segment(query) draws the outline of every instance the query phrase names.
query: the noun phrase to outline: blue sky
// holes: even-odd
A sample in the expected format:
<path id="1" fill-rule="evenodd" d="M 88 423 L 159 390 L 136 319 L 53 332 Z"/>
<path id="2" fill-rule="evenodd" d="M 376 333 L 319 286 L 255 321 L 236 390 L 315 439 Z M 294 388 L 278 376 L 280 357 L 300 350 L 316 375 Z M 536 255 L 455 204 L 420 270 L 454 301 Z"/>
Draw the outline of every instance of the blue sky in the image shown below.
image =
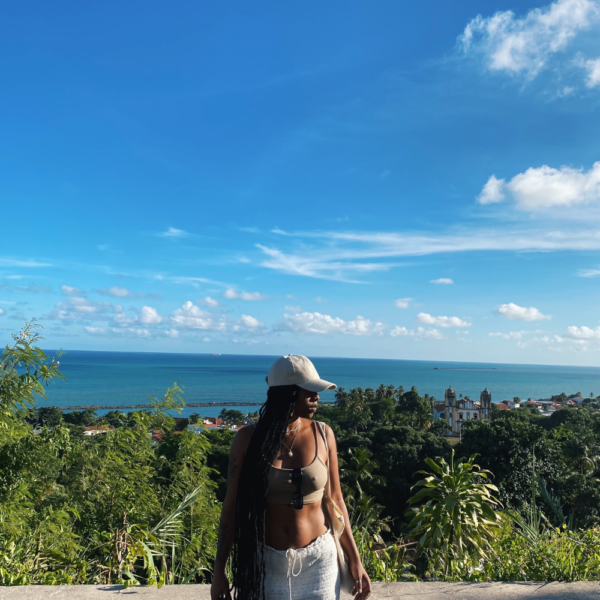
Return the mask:
<path id="1" fill-rule="evenodd" d="M 0 335 L 7 340 L 26 318 L 38 318 L 49 346 L 76 349 L 315 355 L 531 363 L 597 365 L 600 348 L 600 0 L 559 0 L 555 2 L 463 2 L 291 3 L 34 2 L 24 1 L 5 8 L 0 58 L 2 73 L 0 157 Z"/>

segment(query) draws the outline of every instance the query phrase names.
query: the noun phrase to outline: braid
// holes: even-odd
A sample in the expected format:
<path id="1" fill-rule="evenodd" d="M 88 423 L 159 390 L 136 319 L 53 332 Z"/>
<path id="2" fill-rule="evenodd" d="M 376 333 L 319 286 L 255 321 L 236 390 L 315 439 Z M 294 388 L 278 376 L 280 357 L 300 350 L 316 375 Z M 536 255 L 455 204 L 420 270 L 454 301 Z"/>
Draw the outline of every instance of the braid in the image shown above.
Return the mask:
<path id="1" fill-rule="evenodd" d="M 266 502 L 269 471 L 283 440 L 290 416 L 298 398 L 296 392 L 300 389 L 295 385 L 269 387 L 267 394 L 267 400 L 260 409 L 260 416 L 246 452 L 239 479 L 236 505 L 234 535 L 232 553 L 232 564 L 234 595 L 235 600 L 264 600 L 264 589 L 265 565 L 263 551 L 265 535 L 265 524 Z"/>

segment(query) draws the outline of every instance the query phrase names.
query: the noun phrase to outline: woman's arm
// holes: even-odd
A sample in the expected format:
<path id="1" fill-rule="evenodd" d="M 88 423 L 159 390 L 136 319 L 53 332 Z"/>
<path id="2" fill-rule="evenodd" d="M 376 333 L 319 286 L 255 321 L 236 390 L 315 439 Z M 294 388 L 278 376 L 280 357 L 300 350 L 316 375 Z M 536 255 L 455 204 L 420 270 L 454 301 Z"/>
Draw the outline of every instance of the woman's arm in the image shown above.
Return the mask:
<path id="1" fill-rule="evenodd" d="M 233 542 L 233 534 L 235 522 L 235 509 L 239 479 L 245 453 L 254 430 L 254 425 L 243 428 L 237 432 L 231 446 L 227 479 L 227 492 L 222 507 L 219 529 L 216 558 L 215 559 L 213 580 L 211 588 L 211 600 L 217 600 L 224 597 L 230 600 L 229 586 L 226 576 L 226 565 Z"/>
<path id="2" fill-rule="evenodd" d="M 331 496 L 343 513 L 345 525 L 344 531 L 340 539 L 341 546 L 347 558 L 349 568 L 355 582 L 355 593 L 357 593 L 355 600 L 365 600 L 371 595 L 371 583 L 369 577 L 363 567 L 357 546 L 352 534 L 352 529 L 347 508 L 344 501 L 340 483 L 336 440 L 332 429 L 326 424 L 326 432 L 329 451 L 329 466 L 331 490 Z"/>

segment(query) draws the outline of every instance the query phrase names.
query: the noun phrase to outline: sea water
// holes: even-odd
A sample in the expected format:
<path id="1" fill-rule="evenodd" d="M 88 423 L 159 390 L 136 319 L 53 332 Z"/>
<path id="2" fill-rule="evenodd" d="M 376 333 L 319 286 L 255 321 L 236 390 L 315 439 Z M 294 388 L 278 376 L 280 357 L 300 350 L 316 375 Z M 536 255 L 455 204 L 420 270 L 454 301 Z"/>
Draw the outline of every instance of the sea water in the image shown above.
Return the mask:
<path id="1" fill-rule="evenodd" d="M 47 389 L 47 400 L 40 400 L 37 406 L 72 406 L 145 404 L 149 395 L 162 396 L 168 387 L 176 382 L 184 389 L 184 400 L 190 403 L 211 402 L 263 403 L 267 389 L 265 378 L 270 366 L 277 357 L 272 356 L 66 351 L 60 359 L 60 369 L 67 381 L 54 381 Z M 443 402 L 446 387 L 452 386 L 456 392 L 477 400 L 483 388 L 490 389 L 494 402 L 515 397 L 541 399 L 562 392 L 569 394 L 581 392 L 586 398 L 590 392 L 600 395 L 600 368 L 590 367 L 553 366 L 339 358 L 311 357 L 321 377 L 348 390 L 359 386 L 376 388 L 381 384 L 402 385 L 407 390 L 416 385 L 421 395 L 426 393 Z M 183 410 L 183 416 L 196 412 L 205 416 L 216 416 L 221 407 L 190 407 Z M 334 392 L 326 391 L 321 394 L 321 401 L 334 401 Z M 245 412 L 257 411 L 259 406 L 232 407 Z"/>

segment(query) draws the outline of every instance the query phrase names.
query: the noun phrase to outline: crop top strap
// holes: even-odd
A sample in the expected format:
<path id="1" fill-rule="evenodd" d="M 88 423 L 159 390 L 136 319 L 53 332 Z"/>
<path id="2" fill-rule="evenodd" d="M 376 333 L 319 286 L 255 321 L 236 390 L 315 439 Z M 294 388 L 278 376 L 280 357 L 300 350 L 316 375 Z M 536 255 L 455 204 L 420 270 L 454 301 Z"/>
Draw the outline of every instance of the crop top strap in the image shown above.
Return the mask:
<path id="1" fill-rule="evenodd" d="M 325 427 L 325 423 L 319 421 L 315 421 L 321 434 L 323 438 L 327 455 L 327 461 L 329 464 L 329 449 L 327 440 Z"/>

